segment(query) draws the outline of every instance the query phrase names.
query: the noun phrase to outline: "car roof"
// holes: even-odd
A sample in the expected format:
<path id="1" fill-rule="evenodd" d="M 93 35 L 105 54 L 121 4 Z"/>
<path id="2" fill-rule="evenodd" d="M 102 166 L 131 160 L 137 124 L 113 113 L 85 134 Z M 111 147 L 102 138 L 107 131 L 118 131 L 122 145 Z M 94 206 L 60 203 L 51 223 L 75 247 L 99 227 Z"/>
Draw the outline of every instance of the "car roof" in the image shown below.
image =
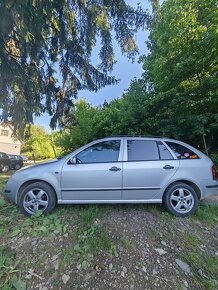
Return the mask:
<path id="1" fill-rule="evenodd" d="M 123 139 L 135 139 L 142 140 L 140 139 L 147 140 L 166 140 L 171 141 L 169 140 L 176 141 L 178 140 L 171 139 L 167 137 L 159 136 L 141 136 L 135 135 L 137 136 L 131 135 L 116 135 L 112 136 L 109 136 L 98 140 L 108 140 L 116 138 Z"/>

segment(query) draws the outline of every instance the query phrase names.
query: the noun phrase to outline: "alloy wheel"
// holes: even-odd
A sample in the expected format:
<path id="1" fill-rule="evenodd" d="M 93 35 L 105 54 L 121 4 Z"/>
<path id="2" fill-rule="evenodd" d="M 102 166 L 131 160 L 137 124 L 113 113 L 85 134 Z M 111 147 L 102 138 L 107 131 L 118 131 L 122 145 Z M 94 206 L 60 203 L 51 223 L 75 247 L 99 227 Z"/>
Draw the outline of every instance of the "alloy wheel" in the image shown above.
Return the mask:
<path id="1" fill-rule="evenodd" d="M 31 215 L 35 213 L 39 210 L 40 210 L 44 211 L 47 207 L 49 202 L 49 199 L 47 193 L 43 190 L 39 188 L 33 188 L 26 193 L 23 200 L 23 206 L 26 211 Z"/>
<path id="2" fill-rule="evenodd" d="M 170 197 L 170 201 L 171 205 L 176 212 L 181 213 L 187 213 L 191 211 L 194 205 L 194 199 L 193 195 L 188 189 L 184 188 L 177 188 L 177 189 L 173 191 Z"/>

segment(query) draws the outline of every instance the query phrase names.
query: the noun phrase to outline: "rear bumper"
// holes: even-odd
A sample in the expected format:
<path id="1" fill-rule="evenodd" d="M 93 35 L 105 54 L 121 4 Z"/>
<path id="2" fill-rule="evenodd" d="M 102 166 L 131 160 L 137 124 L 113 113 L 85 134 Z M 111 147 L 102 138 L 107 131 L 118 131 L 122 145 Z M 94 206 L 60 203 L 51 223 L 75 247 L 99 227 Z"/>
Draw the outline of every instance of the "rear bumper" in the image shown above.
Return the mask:
<path id="1" fill-rule="evenodd" d="M 209 179 L 211 180 L 206 179 L 208 180 L 203 180 L 201 183 L 201 194 L 202 192 L 201 199 L 202 199 L 206 198 L 212 195 L 218 195 L 218 182 L 217 180 L 213 180 Z"/>

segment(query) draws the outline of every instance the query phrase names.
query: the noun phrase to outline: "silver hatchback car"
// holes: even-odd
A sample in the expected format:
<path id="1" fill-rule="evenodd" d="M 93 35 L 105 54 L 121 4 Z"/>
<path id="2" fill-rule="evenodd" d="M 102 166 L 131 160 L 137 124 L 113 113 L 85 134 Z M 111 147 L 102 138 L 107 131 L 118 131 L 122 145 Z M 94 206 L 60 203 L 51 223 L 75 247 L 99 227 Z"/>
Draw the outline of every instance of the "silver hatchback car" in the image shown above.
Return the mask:
<path id="1" fill-rule="evenodd" d="M 215 168 L 211 160 L 205 154 L 185 143 L 167 138 L 121 137 L 106 138 L 94 141 L 80 148 L 61 159 L 47 162 L 24 168 L 14 173 L 7 183 L 5 194 L 20 207 L 21 212 L 29 217 L 39 210 L 48 213 L 58 204 L 113 203 L 162 203 L 167 210 L 177 216 L 186 216 L 195 212 L 199 200 L 216 193 L 218 187 L 218 183 L 215 179 Z"/>

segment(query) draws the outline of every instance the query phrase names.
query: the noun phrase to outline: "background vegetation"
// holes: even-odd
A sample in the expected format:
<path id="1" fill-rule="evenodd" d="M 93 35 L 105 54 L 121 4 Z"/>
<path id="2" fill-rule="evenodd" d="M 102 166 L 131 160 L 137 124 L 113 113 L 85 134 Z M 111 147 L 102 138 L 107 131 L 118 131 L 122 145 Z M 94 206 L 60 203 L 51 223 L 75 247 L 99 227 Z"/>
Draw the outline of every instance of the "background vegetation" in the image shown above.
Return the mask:
<path id="1" fill-rule="evenodd" d="M 51 116 L 50 127 L 55 128 L 57 124 L 63 124 L 62 117 L 67 114 L 74 98 L 78 90 L 85 89 L 96 92 L 99 88 L 109 85 L 116 84 L 117 80 L 110 73 L 116 60 L 114 52 L 112 39 L 116 40 L 121 49 L 122 53 L 133 59 L 138 50 L 134 38 L 137 29 L 145 29 L 150 20 L 150 16 L 138 4 L 135 9 L 123 0 L 101 1 L 71 0 L 65 1 L 31 0 L 27 1 L 19 0 L 0 0 L 0 106 L 3 110 L 3 121 L 11 117 L 17 131 L 22 135 L 26 124 L 33 121 L 33 116 L 46 112 Z M 99 64 L 92 64 L 91 59 L 92 51 L 99 40 Z"/>
<path id="2" fill-rule="evenodd" d="M 29 128 L 27 126 L 26 131 L 25 142 L 23 147 L 22 148 L 22 153 L 26 155 L 29 159 L 33 159 L 37 160 L 44 159 L 55 158 L 56 154 L 60 154 L 60 148 L 56 148 L 58 147 L 54 145 L 53 135 L 52 134 L 48 134 L 44 128 L 44 127 L 36 125 L 34 125 Z"/>
<path id="3" fill-rule="evenodd" d="M 218 33 L 217 28 L 218 12 L 215 1 L 197 0 L 186 1 L 174 0 L 166 0 L 162 6 L 156 8 L 155 16 L 151 26 L 149 39 L 147 43 L 149 50 L 149 55 L 140 57 L 144 72 L 140 79 L 132 81 L 128 90 L 121 97 L 109 103 L 105 102 L 103 106 L 93 107 L 84 100 L 80 100 L 70 112 L 65 120 L 65 129 L 56 141 L 59 146 L 63 146 L 65 151 L 68 152 L 94 139 L 117 134 L 142 135 L 157 135 L 170 137 L 183 140 L 206 152 L 215 153 L 210 155 L 217 164 L 218 140 L 218 80 L 217 76 L 218 62 L 217 56 L 218 52 Z"/>

